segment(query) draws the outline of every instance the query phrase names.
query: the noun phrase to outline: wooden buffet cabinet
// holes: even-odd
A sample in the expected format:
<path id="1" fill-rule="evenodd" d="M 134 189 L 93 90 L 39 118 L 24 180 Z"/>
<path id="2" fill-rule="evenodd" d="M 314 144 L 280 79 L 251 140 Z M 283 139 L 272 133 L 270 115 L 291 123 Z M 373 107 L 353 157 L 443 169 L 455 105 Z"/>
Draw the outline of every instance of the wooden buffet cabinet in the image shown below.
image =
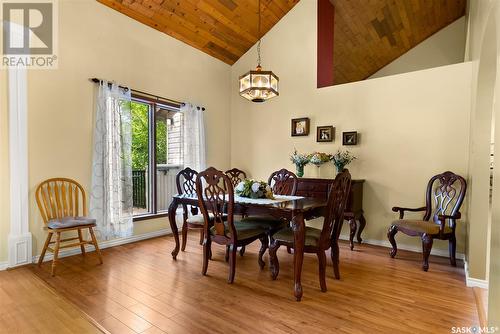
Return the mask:
<path id="1" fill-rule="evenodd" d="M 350 194 L 343 218 L 348 221 L 350 226 L 350 247 L 352 251 L 354 247 L 354 237 L 356 236 L 358 243 L 362 242 L 361 234 L 366 226 L 366 221 L 363 214 L 364 213 L 362 204 L 363 200 L 363 185 L 366 180 L 352 180 Z M 299 178 L 299 180 L 296 195 L 299 196 L 311 197 L 327 199 L 330 185 L 333 183 L 334 179 L 304 178 Z M 358 220 L 359 222 L 359 230 L 357 224 Z"/>

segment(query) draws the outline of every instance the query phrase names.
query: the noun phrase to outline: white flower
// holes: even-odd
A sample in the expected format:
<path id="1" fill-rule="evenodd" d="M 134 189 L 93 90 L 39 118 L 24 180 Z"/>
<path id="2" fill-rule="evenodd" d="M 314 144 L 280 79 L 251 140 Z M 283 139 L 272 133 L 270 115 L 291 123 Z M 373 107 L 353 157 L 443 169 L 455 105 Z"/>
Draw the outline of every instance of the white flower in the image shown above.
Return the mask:
<path id="1" fill-rule="evenodd" d="M 236 191 L 240 191 L 240 192 L 244 190 L 244 182 L 240 182 L 240 184 L 239 182 L 235 189 Z"/>
<path id="2" fill-rule="evenodd" d="M 260 187 L 260 183 L 256 182 L 254 183 L 253 183 L 251 188 L 254 193 L 258 192 Z"/>

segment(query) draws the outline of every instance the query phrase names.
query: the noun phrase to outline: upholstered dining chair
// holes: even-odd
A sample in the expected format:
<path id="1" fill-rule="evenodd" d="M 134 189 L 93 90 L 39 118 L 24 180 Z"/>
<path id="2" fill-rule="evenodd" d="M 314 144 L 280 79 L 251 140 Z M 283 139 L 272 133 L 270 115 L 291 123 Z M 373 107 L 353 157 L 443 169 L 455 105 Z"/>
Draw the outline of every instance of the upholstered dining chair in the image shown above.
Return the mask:
<path id="1" fill-rule="evenodd" d="M 206 170 L 199 173 L 196 182 L 196 190 L 200 209 L 204 218 L 203 264 L 202 271 L 203 276 L 207 274 L 208 264 L 211 254 L 211 245 L 212 241 L 218 244 L 223 245 L 229 248 L 229 269 L 228 283 L 233 283 L 235 275 L 237 247 L 246 246 L 259 238 L 263 246 L 260 248 L 265 250 L 264 243 L 267 249 L 267 230 L 260 226 L 259 222 L 255 223 L 248 219 L 244 223 L 235 219 L 234 214 L 234 189 L 231 181 L 229 177 L 221 171 L 211 167 Z M 259 267 L 263 268 L 262 254 L 259 254 Z"/>
<path id="2" fill-rule="evenodd" d="M 183 205 L 183 222 L 181 236 L 182 234 L 181 250 L 184 251 L 186 247 L 188 230 L 191 229 L 199 230 L 200 236 L 199 244 L 202 245 L 203 239 L 203 226 L 204 222 L 203 215 L 199 214 L 198 207 Z M 176 186 L 179 195 L 187 194 L 188 195 L 192 195 L 196 194 L 196 181 L 198 172 L 188 167 L 178 172 L 176 179 Z"/>
<path id="3" fill-rule="evenodd" d="M 331 248 L 331 256 L 333 264 L 335 278 L 340 280 L 339 259 L 339 251 L 338 240 L 343 222 L 344 210 L 346 206 L 351 184 L 351 176 L 348 170 L 345 169 L 337 175 L 330 189 L 327 201 L 326 214 L 324 218 L 322 229 L 305 226 L 305 242 L 304 251 L 307 253 L 316 253 L 319 261 L 319 278 L 321 290 L 323 292 L 327 291 L 326 280 L 326 260 L 325 251 Z M 291 227 L 285 227 L 275 233 L 269 250 L 271 266 L 271 276 L 274 281 L 279 273 L 279 261 L 277 255 L 277 251 L 281 245 L 294 248 L 294 233 Z"/>
<path id="4" fill-rule="evenodd" d="M 235 187 L 242 181 L 246 179 L 246 177 L 247 177 L 245 172 L 237 168 L 233 168 L 231 169 L 226 171 L 225 173 L 229 178 L 234 187 Z"/>
<path id="5" fill-rule="evenodd" d="M 433 239 L 449 240 L 449 250 L 450 262 L 452 266 L 456 266 L 456 239 L 455 235 L 456 221 L 461 218 L 460 209 L 466 193 L 467 184 L 463 177 L 447 170 L 446 172 L 433 176 L 428 183 L 426 193 L 426 204 L 424 207 L 416 208 L 392 207 L 392 211 L 399 212 L 399 219 L 392 222 L 387 235 L 392 247 L 390 255 L 393 259 L 397 252 L 397 245 L 395 239 L 395 235 L 400 231 L 410 236 L 418 236 L 422 239 L 423 259 L 422 269 L 427 272 L 429 265 L 428 260 L 433 244 Z M 404 219 L 404 212 L 424 212 L 423 218 L 419 220 L 409 219 Z"/>
<path id="6" fill-rule="evenodd" d="M 35 192 L 36 202 L 45 225 L 49 231 L 38 262 L 38 266 L 41 266 L 47 250 L 53 253 L 51 273 L 54 277 L 60 249 L 72 247 L 80 246 L 82 254 L 85 257 L 85 244 L 94 245 L 98 257 L 101 264 L 103 263 L 102 256 L 93 229 L 96 225 L 96 220 L 87 216 L 86 194 L 84 189 L 77 181 L 67 178 L 52 178 L 44 181 L 38 186 Z M 77 231 L 77 237 L 61 239 L 61 232 Z M 84 240 L 82 231 L 88 229 L 91 240 Z M 79 241 L 69 244 L 65 242 L 77 240 Z M 55 241 L 51 240 L 55 234 Z M 54 248 L 49 247 L 54 243 Z"/>

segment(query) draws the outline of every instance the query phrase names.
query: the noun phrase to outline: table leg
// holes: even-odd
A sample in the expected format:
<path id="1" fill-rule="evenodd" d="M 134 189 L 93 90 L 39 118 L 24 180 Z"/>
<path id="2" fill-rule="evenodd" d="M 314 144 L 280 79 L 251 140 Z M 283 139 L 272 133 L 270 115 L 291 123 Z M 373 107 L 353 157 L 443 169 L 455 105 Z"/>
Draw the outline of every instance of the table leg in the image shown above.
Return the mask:
<path id="1" fill-rule="evenodd" d="M 350 225 L 350 236 L 349 238 L 351 252 L 354 248 L 354 236 L 356 235 L 357 225 L 356 220 L 354 217 L 349 221 Z"/>
<path id="2" fill-rule="evenodd" d="M 366 221 L 362 213 L 359 218 L 360 224 L 357 234 L 357 240 L 360 245 L 362 241 L 361 234 L 364 229 L 366 225 Z"/>
<path id="3" fill-rule="evenodd" d="M 301 300 L 303 294 L 301 282 L 301 274 L 304 254 L 305 234 L 305 223 L 304 218 L 302 212 L 293 217 L 292 222 L 292 226 L 294 233 L 294 253 L 293 251 L 294 259 L 294 294 L 297 301 Z"/>
<path id="4" fill-rule="evenodd" d="M 172 254 L 173 259 L 176 260 L 176 257 L 179 252 L 180 247 L 178 230 L 176 222 L 176 213 L 178 205 L 178 202 L 176 198 L 174 198 L 171 203 L 168 210 L 168 216 L 171 229 L 174 236 L 175 242 L 175 247 L 171 254 Z"/>

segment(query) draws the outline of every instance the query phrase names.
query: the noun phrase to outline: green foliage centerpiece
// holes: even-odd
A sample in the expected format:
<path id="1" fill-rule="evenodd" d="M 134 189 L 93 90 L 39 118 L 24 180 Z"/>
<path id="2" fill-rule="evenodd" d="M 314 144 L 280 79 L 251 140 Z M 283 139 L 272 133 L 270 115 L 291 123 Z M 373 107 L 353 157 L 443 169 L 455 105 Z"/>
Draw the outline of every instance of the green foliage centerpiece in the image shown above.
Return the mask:
<path id="1" fill-rule="evenodd" d="M 293 154 L 290 157 L 291 162 L 295 164 L 298 178 L 299 177 L 303 177 L 304 173 L 304 168 L 310 161 L 310 155 L 306 154 L 298 153 L 296 149 L 295 149 Z"/>
<path id="2" fill-rule="evenodd" d="M 256 199 L 259 198 L 263 198 L 274 199 L 271 187 L 267 183 L 263 181 L 258 181 L 251 179 L 245 179 L 238 184 L 235 188 L 235 192 L 238 196 Z"/>

